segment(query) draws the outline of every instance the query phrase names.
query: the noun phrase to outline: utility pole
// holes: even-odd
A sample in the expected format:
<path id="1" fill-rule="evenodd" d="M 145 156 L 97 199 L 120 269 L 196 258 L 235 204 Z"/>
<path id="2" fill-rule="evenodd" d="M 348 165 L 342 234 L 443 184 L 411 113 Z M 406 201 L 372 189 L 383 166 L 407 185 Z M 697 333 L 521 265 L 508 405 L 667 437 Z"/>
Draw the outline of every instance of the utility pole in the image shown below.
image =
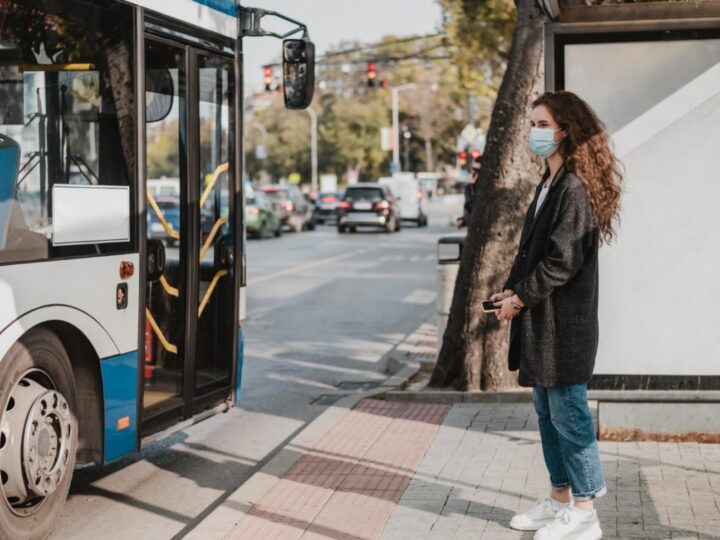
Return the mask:
<path id="1" fill-rule="evenodd" d="M 316 194 L 318 189 L 318 171 L 317 148 L 317 115 L 311 105 L 306 110 L 310 116 L 311 122 L 311 191 Z"/>
<path id="2" fill-rule="evenodd" d="M 393 140 L 393 168 L 394 172 L 399 172 L 401 169 L 400 160 L 399 137 L 399 92 L 403 90 L 416 88 L 418 86 L 413 83 L 408 83 L 392 88 L 392 118 Z"/>

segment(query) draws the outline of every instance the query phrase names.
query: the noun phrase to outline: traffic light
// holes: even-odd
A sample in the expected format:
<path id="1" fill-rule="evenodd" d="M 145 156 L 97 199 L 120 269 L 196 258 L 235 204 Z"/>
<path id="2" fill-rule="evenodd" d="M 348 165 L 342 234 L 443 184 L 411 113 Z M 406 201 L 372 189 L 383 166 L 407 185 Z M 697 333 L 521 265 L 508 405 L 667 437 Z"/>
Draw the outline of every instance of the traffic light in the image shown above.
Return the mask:
<path id="1" fill-rule="evenodd" d="M 375 87 L 376 83 L 377 75 L 377 68 L 375 63 L 367 63 L 367 87 Z"/>
<path id="2" fill-rule="evenodd" d="M 471 153 L 471 156 L 473 161 L 481 157 L 481 153 L 479 150 L 475 149 L 473 149 Z"/>
<path id="3" fill-rule="evenodd" d="M 272 67 L 268 66 L 267 66 L 265 67 L 264 68 L 264 79 L 265 89 L 267 92 L 271 92 L 272 76 Z"/>
<path id="4" fill-rule="evenodd" d="M 467 161 L 468 155 L 467 151 L 463 150 L 458 152 L 458 155 L 459 165 L 461 169 L 465 169 L 467 167 L 468 159 Z"/>

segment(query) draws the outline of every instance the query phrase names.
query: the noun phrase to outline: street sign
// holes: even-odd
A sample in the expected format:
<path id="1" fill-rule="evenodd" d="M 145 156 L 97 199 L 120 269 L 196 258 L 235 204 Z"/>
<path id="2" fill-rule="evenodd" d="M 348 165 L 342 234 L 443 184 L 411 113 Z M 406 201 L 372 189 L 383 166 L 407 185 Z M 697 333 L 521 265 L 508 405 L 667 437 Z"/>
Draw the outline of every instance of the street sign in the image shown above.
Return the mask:
<path id="1" fill-rule="evenodd" d="M 300 173 L 295 172 L 288 174 L 288 181 L 292 184 L 300 184 L 301 180 L 301 176 Z"/>
<path id="2" fill-rule="evenodd" d="M 333 174 L 324 174 L 320 176 L 320 192 L 332 192 L 337 191 L 337 175 Z"/>
<path id="3" fill-rule="evenodd" d="M 392 128 L 388 127 L 381 127 L 380 136 L 381 134 L 381 149 L 384 151 L 388 151 L 393 149 L 393 137 Z"/>
<path id="4" fill-rule="evenodd" d="M 477 134 L 477 130 L 474 125 L 469 123 L 461 130 L 460 136 L 464 139 L 467 144 L 471 144 L 475 138 Z"/>
<path id="5" fill-rule="evenodd" d="M 255 147 L 255 155 L 256 159 L 261 160 L 263 160 L 267 158 L 267 152 L 264 146 L 258 143 Z"/>

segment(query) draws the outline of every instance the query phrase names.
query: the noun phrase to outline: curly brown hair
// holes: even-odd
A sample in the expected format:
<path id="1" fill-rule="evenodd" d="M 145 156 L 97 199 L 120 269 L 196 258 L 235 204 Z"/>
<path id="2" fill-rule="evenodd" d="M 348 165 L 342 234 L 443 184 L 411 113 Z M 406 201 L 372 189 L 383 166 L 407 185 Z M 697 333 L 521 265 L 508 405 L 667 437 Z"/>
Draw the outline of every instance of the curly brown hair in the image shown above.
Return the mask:
<path id="1" fill-rule="evenodd" d="M 565 159 L 565 167 L 576 174 L 586 187 L 594 214 L 597 218 L 602 242 L 608 244 L 615 236 L 614 221 L 619 220 L 620 207 L 623 179 L 622 165 L 613 153 L 610 138 L 603 123 L 588 104 L 574 93 L 566 91 L 546 92 L 533 101 L 532 108 L 542 105 L 546 107 L 559 126 L 566 134 L 559 146 L 559 152 Z"/>

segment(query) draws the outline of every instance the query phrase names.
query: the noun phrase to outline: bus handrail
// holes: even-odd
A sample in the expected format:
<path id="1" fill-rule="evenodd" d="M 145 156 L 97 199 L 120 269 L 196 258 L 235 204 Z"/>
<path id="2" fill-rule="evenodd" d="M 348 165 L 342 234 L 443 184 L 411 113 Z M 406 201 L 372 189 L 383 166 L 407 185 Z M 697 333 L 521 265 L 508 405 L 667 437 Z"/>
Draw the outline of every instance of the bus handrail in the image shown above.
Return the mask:
<path id="1" fill-rule="evenodd" d="M 219 165 L 215 170 L 212 178 L 204 190 L 200 199 L 200 207 L 202 208 L 214 187 L 220 175 L 224 172 L 228 171 L 230 163 L 226 162 Z"/>
<path id="2" fill-rule="evenodd" d="M 149 190 L 147 190 L 147 196 L 148 202 L 152 208 L 166 233 L 172 238 L 176 240 L 180 240 L 180 233 L 174 230 L 170 224 L 166 221 L 164 214 L 157 204 L 153 196 Z"/>
<path id="3" fill-rule="evenodd" d="M 198 317 L 201 316 L 216 286 L 219 279 L 223 277 L 229 273 L 227 269 L 222 269 L 216 273 L 207 289 L 203 298 L 199 306 L 198 313 Z"/>
<path id="4" fill-rule="evenodd" d="M 228 222 L 228 216 L 224 216 L 217 220 L 212 229 L 208 237 L 202 247 L 200 254 L 200 261 L 202 261 L 207 253 L 209 249 L 214 241 L 220 227 Z"/>
<path id="5" fill-rule="evenodd" d="M 146 307 L 145 311 L 146 315 L 146 318 L 150 324 L 155 334 L 165 350 L 173 354 L 177 354 L 178 352 L 177 346 L 169 342 L 153 317 L 149 309 Z"/>

